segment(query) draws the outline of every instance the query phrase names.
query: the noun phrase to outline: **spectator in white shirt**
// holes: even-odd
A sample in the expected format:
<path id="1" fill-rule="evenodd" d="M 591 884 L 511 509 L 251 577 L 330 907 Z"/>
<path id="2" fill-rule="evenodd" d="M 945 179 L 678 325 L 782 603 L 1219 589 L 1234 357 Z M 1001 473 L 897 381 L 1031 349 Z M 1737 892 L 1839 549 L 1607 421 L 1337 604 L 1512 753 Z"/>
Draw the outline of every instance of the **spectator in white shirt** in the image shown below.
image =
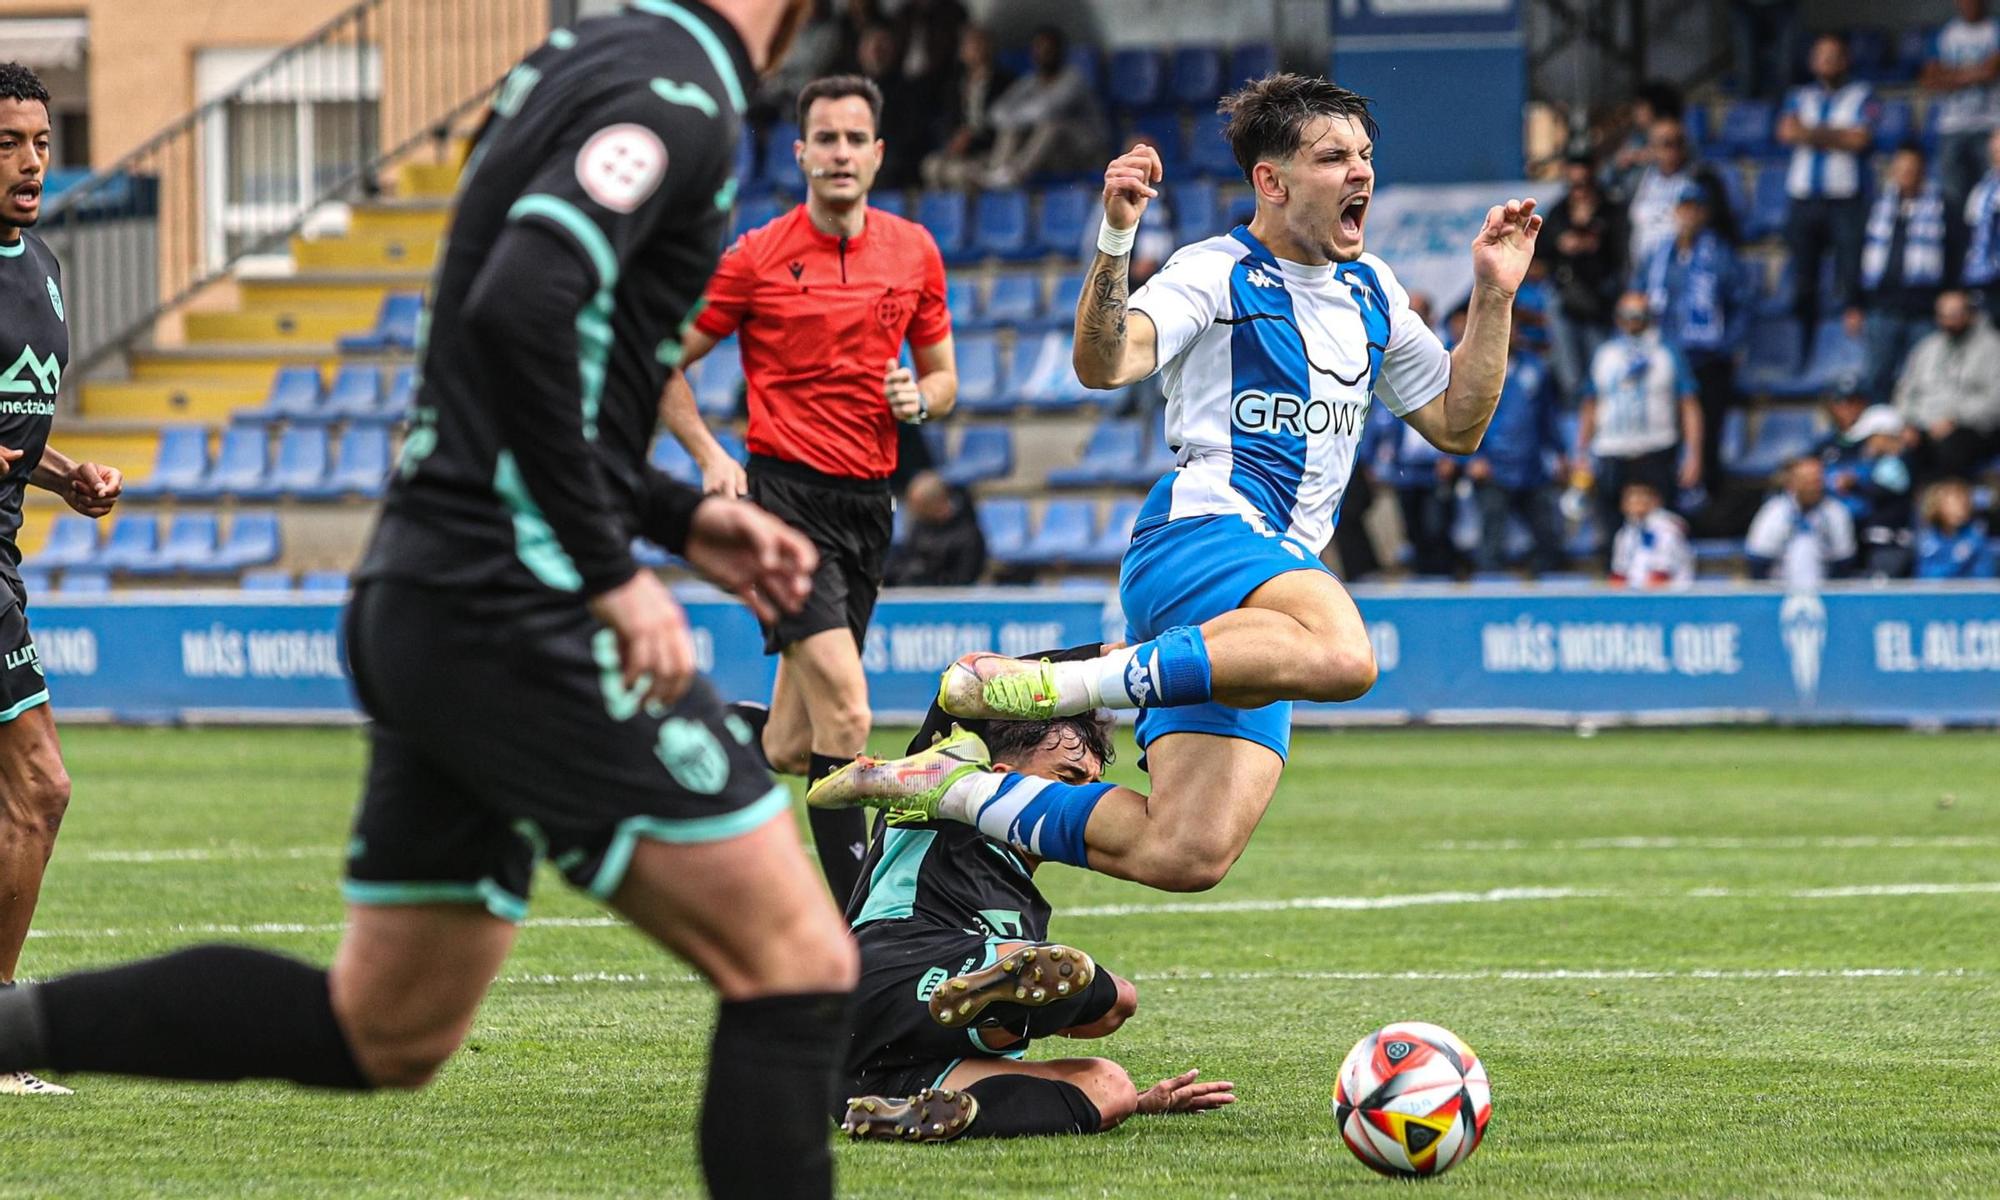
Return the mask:
<path id="1" fill-rule="evenodd" d="M 1857 552 L 1852 516 L 1846 506 L 1826 493 L 1824 468 L 1818 457 L 1802 456 L 1788 464 L 1784 477 L 1784 490 L 1768 498 L 1752 521 L 1744 546 L 1754 578 L 1774 580 L 1794 589 L 1811 589 L 1845 572 Z"/>
<path id="2" fill-rule="evenodd" d="M 1694 580 L 1695 560 L 1685 521 L 1664 507 L 1659 493 L 1651 483 L 1633 482 L 1626 485 L 1620 502 L 1625 522 L 1614 538 L 1609 577 L 1611 584 L 1637 589 L 1686 587 Z"/>
<path id="3" fill-rule="evenodd" d="M 1905 364 L 1895 390 L 1895 407 L 1906 423 L 1904 438 L 1926 478 L 1945 476 L 1971 477 L 1989 457 L 2000 452 L 2000 334 L 1972 305 L 1965 291 L 1944 291 L 1935 302 L 1936 329 L 1918 342 Z"/>
<path id="4" fill-rule="evenodd" d="M 1676 207 L 1688 184 L 1698 184 L 1708 199 L 1709 225 L 1732 247 L 1738 240 L 1737 217 L 1730 205 L 1726 189 L 1712 167 L 1691 159 L 1685 126 L 1678 116 L 1656 118 L 1650 134 L 1651 164 L 1642 173 L 1630 199 L 1628 211 L 1631 245 L 1627 261 L 1636 271 L 1651 260 L 1657 248 L 1677 235 Z"/>
<path id="5" fill-rule="evenodd" d="M 1974 184 L 1983 171 L 1983 146 L 1987 136 L 2000 122 L 2000 23 L 1988 14 L 1986 0 L 1957 0 L 1958 16 L 1942 27 L 1919 81 L 1924 88 L 1941 94 L 1936 101 L 1940 179 L 1952 212 L 1960 211 Z"/>
<path id="6" fill-rule="evenodd" d="M 1789 92 L 1777 130 L 1778 141 L 1793 148 L 1785 181 L 1789 202 L 1785 235 L 1795 282 L 1794 309 L 1806 330 L 1815 330 L 1820 311 L 1819 283 L 1823 259 L 1830 248 L 1834 264 L 1834 309 L 1839 312 L 1853 303 L 1860 262 L 1866 210 L 1864 161 L 1880 111 L 1869 84 L 1848 80 L 1849 58 L 1846 42 L 1838 35 L 1827 33 L 1814 40 L 1810 60 L 1815 80 Z"/>
<path id="7" fill-rule="evenodd" d="M 1034 33 L 1031 45 L 1033 70 L 1015 82 L 989 106 L 987 117 L 997 136 L 983 183 L 988 188 L 1013 188 L 1040 171 L 1079 168 L 1097 163 L 1106 152 L 1101 115 L 1086 79 L 1068 60 L 1067 40 L 1060 30 L 1047 25 Z"/>

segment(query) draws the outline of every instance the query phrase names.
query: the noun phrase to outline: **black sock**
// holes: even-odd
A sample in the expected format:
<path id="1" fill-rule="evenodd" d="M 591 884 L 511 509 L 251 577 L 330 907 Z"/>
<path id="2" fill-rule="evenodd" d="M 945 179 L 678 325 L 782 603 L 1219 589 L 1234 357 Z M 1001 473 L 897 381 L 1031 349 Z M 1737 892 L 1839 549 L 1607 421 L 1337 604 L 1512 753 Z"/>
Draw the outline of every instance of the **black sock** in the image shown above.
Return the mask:
<path id="1" fill-rule="evenodd" d="M 108 969 L 76 974 L 0 993 L 0 1070 L 39 1069 L 114 1073 L 186 1080 L 230 1081 L 251 1078 L 281 1079 L 321 1087 L 361 1090 L 369 1088 L 333 1015 L 325 971 L 287 957 L 246 947 L 209 945 Z"/>
<path id="2" fill-rule="evenodd" d="M 809 822 L 820 864 L 837 903 L 844 907 L 859 882 L 861 864 L 867 853 L 867 817 L 863 809 L 809 809 Z M 810 757 L 809 785 L 847 765 L 853 759 L 817 754 Z"/>
<path id="3" fill-rule="evenodd" d="M 828 1138 L 836 1067 L 846 1043 L 849 996 L 842 992 L 774 996 L 722 1003 L 714 1032 L 700 1128 L 701 1160 L 710 1195 L 715 1200 L 828 1200 L 833 1194 L 833 1170 Z"/>
<path id="4" fill-rule="evenodd" d="M 773 770 L 763 747 L 763 735 L 770 718 L 769 706 L 753 702 L 739 701 L 726 705 L 726 712 L 742 720 L 751 733 L 749 746 L 767 770 Z"/>
<path id="5" fill-rule="evenodd" d="M 978 1114 L 962 1136 L 992 1138 L 1095 1133 L 1101 1131 L 1101 1113 L 1083 1090 L 1067 1082 L 1020 1074 L 986 1076 L 963 1089 L 979 1103 Z"/>

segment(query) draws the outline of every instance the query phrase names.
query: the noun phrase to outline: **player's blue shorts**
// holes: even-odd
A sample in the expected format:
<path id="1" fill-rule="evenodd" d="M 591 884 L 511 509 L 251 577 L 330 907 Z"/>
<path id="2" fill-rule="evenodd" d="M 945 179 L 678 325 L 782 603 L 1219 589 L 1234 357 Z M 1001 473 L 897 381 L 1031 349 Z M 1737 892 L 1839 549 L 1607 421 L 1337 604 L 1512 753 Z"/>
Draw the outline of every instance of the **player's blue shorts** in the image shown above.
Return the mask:
<path id="1" fill-rule="evenodd" d="M 1136 644 L 1177 626 L 1197 625 L 1235 609 L 1262 584 L 1279 575 L 1300 569 L 1333 573 L 1295 542 L 1262 532 L 1239 515 L 1212 515 L 1171 520 L 1138 533 L 1122 560 L 1119 595 L 1127 620 L 1127 641 Z M 1285 700 L 1252 710 L 1217 703 L 1141 709 L 1134 734 L 1142 752 L 1154 739 L 1173 732 L 1196 732 L 1243 739 L 1268 747 L 1283 759 L 1288 755 L 1292 703 Z"/>

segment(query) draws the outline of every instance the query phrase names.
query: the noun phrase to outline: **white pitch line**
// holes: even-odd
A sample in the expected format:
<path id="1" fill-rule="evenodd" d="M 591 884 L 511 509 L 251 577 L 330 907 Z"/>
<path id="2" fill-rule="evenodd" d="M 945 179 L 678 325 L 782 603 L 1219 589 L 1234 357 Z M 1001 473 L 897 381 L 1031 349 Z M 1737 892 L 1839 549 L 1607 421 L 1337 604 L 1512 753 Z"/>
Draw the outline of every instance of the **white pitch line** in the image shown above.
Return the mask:
<path id="1" fill-rule="evenodd" d="M 1416 907 L 1587 899 L 1659 901 L 1681 899 L 1769 899 L 1824 900 L 1863 898 L 2000 894 L 2000 881 L 1951 883 L 1915 882 L 1790 890 L 1699 887 L 1680 892 L 1646 892 L 1560 887 L 1512 888 L 1366 896 L 1332 896 L 1214 901 L 1187 901 L 1076 907 L 1060 911 L 1064 918 L 1095 919 L 1163 915 L 1208 915 L 1302 911 L 1367 911 Z M 168 935 L 227 936 L 251 934 L 318 934 L 342 932 L 345 923 L 252 923 L 248 924 L 180 924 L 154 928 L 34 929 L 28 936 L 39 938 L 94 939 Z M 628 922 L 609 916 L 532 918 L 523 923 L 526 928 L 573 929 L 620 928 Z"/>
<path id="2" fill-rule="evenodd" d="M 1710 968 L 1654 969 L 1628 968 L 1482 969 L 1459 971 L 1391 971 L 1284 970 L 1136 972 L 1129 976 L 1134 982 L 1158 984 L 1277 981 L 1320 982 L 1595 982 L 1925 979 L 1988 979 L 1996 973 L 1979 969 L 1902 967 L 1849 967 L 1841 968 Z M 531 973 L 500 976 L 497 983 L 545 986 L 580 984 L 695 984 L 703 980 L 693 973 L 607 972 L 602 970 L 570 973 Z"/>
<path id="3" fill-rule="evenodd" d="M 339 848 L 328 846 L 269 849 L 254 847 L 204 847 L 157 849 L 104 849 L 83 851 L 77 856 L 66 856 L 65 863 L 74 863 L 79 856 L 85 862 L 147 865 L 169 863 L 260 860 L 297 860 L 333 857 L 339 854 Z"/>
<path id="4" fill-rule="evenodd" d="M 1562 851 L 1759 850 L 1881 849 L 1979 849 L 2000 847 L 2000 837 L 1958 836 L 1692 837 L 1662 836 L 1625 836 L 1541 841 L 1518 839 L 1480 840 L 1448 840 L 1432 843 L 1427 849 L 1446 851 L 1506 852 L 1515 851 Z"/>

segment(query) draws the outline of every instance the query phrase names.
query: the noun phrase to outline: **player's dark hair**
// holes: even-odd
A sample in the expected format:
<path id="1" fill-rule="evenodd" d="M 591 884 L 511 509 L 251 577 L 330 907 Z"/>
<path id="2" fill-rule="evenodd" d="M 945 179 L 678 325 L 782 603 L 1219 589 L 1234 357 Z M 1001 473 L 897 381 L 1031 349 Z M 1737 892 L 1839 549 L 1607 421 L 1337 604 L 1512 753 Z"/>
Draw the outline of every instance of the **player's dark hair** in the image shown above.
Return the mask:
<path id="1" fill-rule="evenodd" d="M 0 63 L 0 99 L 8 99 L 25 102 L 39 102 L 46 106 L 50 103 L 50 94 L 38 75 L 31 69 L 17 62 Z"/>
<path id="2" fill-rule="evenodd" d="M 1372 142 L 1378 135 L 1378 127 L 1369 110 L 1370 100 L 1323 78 L 1287 72 L 1273 74 L 1250 83 L 1222 98 L 1217 110 L 1227 118 L 1225 134 L 1245 179 L 1250 180 L 1256 163 L 1266 159 L 1289 160 L 1300 148 L 1305 128 L 1319 117 L 1351 118 L 1358 121 Z"/>
<path id="3" fill-rule="evenodd" d="M 836 99 L 854 96 L 862 97 L 869 105 L 872 120 L 879 133 L 883 98 L 880 89 L 872 80 L 860 75 L 851 74 L 821 77 L 808 83 L 799 93 L 796 108 L 797 123 L 803 136 L 807 123 L 807 115 L 812 104 L 819 99 Z"/>
<path id="4" fill-rule="evenodd" d="M 1087 751 L 1096 757 L 1102 766 L 1107 767 L 1114 761 L 1115 754 L 1111 739 L 1113 720 L 1106 710 L 1094 710 L 1087 713 L 1041 721 L 994 720 L 987 724 L 982 735 L 993 762 L 1012 764 L 1034 752 L 1054 733 L 1065 730 L 1073 732 Z"/>

